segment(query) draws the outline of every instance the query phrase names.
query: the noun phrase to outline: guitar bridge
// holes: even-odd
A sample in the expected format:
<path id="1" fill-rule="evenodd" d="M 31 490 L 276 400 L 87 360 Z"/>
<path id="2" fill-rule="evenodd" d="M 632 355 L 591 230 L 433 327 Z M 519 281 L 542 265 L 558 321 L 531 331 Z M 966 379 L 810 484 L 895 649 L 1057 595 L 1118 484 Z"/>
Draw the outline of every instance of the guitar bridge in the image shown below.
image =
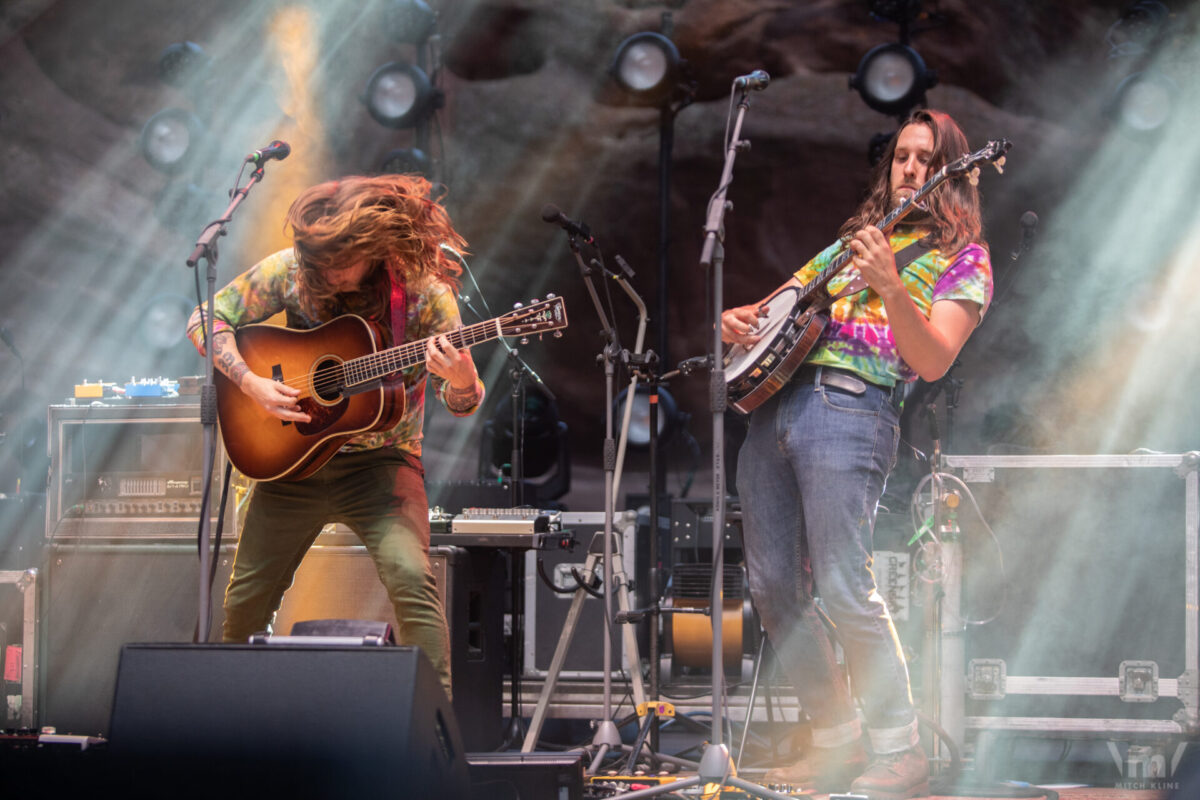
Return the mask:
<path id="1" fill-rule="evenodd" d="M 282 383 L 284 382 L 281 364 L 276 364 L 272 366 L 272 379 L 278 382 Z M 292 422 L 288 420 L 281 420 L 283 426 L 288 426 L 292 424 Z"/>

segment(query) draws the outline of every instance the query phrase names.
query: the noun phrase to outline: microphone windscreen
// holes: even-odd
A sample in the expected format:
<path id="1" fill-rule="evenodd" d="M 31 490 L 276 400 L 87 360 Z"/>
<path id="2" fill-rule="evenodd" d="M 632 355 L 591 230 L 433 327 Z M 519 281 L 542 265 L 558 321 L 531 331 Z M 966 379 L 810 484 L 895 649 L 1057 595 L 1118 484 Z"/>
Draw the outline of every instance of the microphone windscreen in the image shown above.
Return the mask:
<path id="1" fill-rule="evenodd" d="M 544 205 L 541 212 L 541 216 L 544 221 L 553 223 L 558 221 L 562 214 L 561 210 L 557 206 L 548 203 Z"/>

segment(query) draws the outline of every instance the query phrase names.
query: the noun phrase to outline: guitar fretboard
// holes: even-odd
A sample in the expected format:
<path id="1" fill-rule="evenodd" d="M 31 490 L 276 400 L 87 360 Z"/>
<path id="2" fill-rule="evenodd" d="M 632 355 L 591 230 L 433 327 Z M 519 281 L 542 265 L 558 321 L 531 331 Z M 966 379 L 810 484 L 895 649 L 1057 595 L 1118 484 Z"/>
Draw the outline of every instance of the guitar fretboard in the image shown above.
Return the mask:
<path id="1" fill-rule="evenodd" d="M 342 364 L 344 386 L 354 386 L 372 381 L 415 365 L 424 362 L 427 345 L 432 337 L 400 345 L 381 351 L 346 361 Z M 503 336 L 502 318 L 487 321 L 470 325 L 445 334 L 452 345 L 457 349 L 464 349 Z"/>

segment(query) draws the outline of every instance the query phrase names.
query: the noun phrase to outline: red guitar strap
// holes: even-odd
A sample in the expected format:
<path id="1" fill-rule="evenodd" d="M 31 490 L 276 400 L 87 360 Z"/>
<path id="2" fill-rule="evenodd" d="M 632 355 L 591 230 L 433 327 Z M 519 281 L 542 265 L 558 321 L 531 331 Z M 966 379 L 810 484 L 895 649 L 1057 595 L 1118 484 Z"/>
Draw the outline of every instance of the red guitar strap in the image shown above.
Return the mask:
<path id="1" fill-rule="evenodd" d="M 391 289 L 390 302 L 391 328 L 393 344 L 398 345 L 403 344 L 405 340 L 407 297 L 405 284 L 390 277 Z"/>

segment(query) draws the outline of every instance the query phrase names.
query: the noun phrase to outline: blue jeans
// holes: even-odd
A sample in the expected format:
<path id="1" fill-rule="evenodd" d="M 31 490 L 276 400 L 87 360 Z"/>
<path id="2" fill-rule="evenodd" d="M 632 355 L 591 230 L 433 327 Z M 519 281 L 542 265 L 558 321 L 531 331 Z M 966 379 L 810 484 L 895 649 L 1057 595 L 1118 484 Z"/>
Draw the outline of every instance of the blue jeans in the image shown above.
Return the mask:
<path id="1" fill-rule="evenodd" d="M 795 379 L 753 413 L 738 464 L 738 488 L 743 510 L 744 550 L 752 597 L 780 664 L 795 687 L 802 707 L 812 721 L 815 745 L 832 747 L 858 738 L 861 732 L 844 669 L 840 668 L 813 598 L 819 596 L 834 625 L 845 655 L 854 694 L 861 700 L 874 751 L 884 753 L 906 749 L 916 742 L 915 717 L 907 669 L 897 634 L 872 572 L 873 530 L 878 502 L 896 458 L 899 436 L 898 414 L 886 390 L 870 384 L 862 395 Z"/>

